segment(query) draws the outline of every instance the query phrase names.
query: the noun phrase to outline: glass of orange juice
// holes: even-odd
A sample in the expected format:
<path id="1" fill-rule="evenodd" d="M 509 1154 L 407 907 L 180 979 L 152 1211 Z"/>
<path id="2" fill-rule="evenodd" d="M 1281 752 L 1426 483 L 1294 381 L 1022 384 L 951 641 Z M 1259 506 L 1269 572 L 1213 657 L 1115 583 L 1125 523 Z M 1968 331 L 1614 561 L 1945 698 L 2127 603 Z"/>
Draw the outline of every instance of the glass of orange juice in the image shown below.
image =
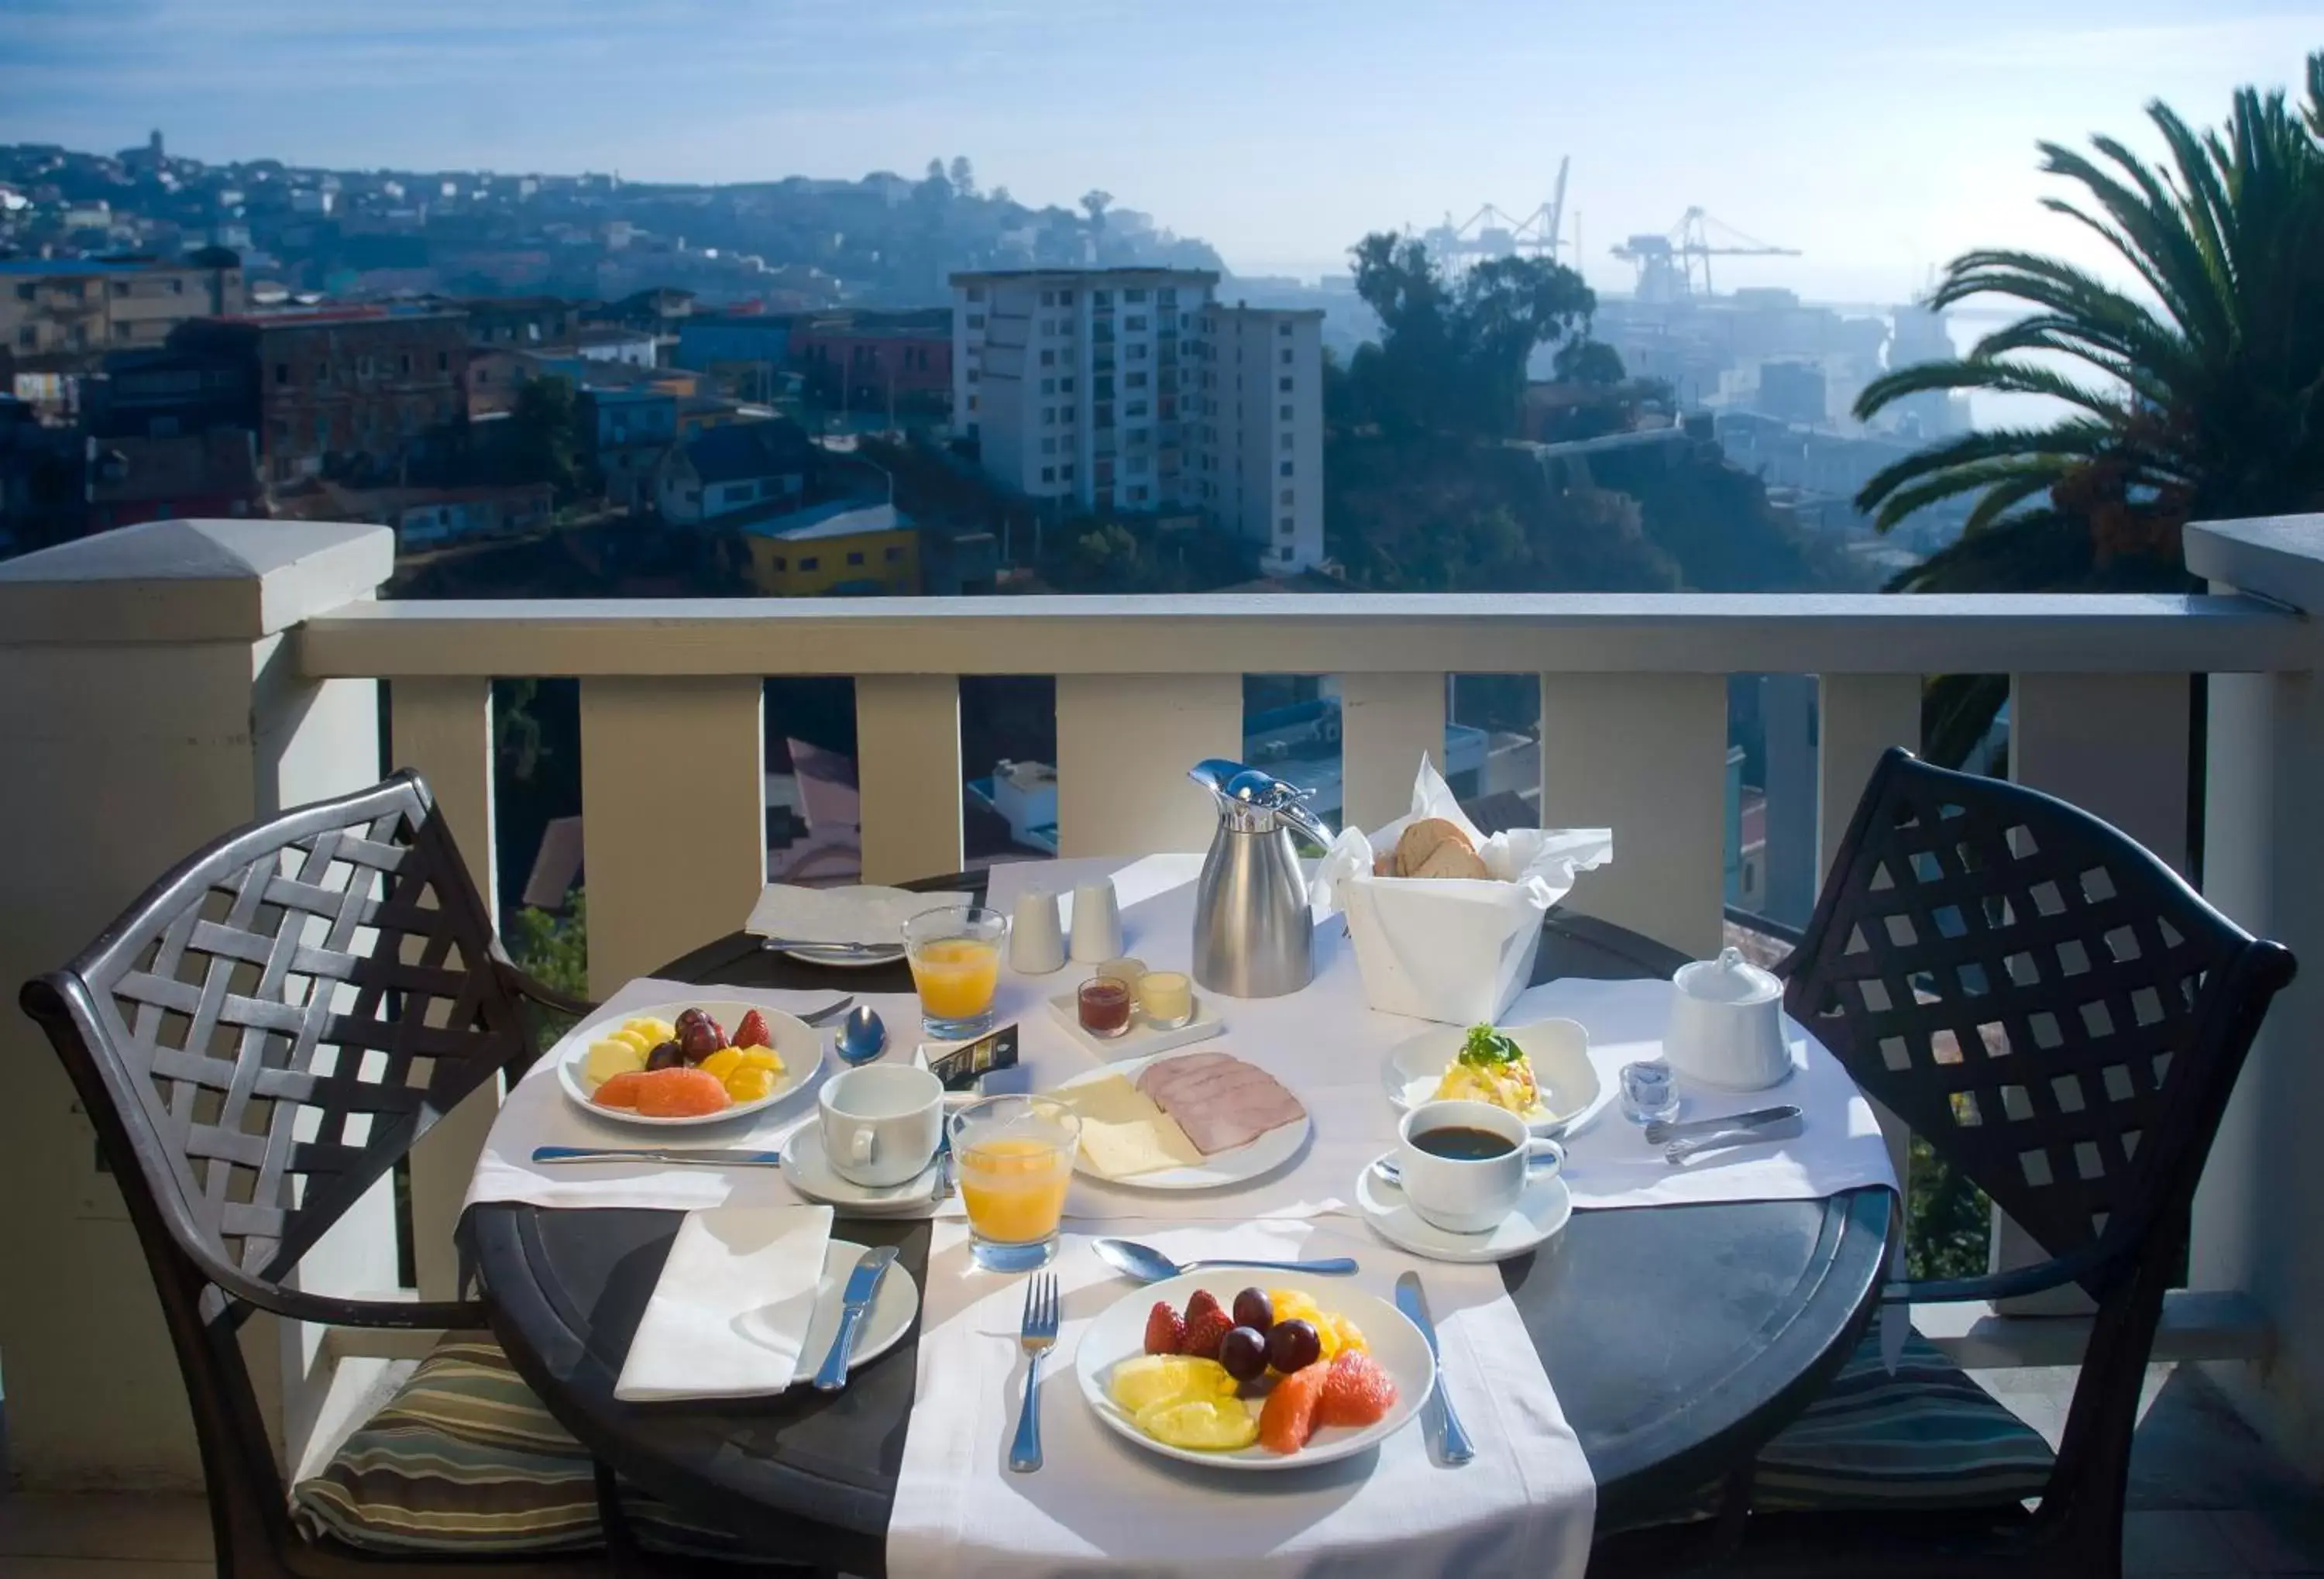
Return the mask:
<path id="1" fill-rule="evenodd" d="M 1054 1254 L 1079 1138 L 1079 1119 L 1061 1103 L 1034 1095 L 1003 1094 L 981 1099 L 961 1108 L 948 1118 L 957 1184 L 971 1230 L 973 1256 L 981 1268 L 1005 1272 L 1026 1271 L 1047 1263 Z"/>
<path id="2" fill-rule="evenodd" d="M 958 906 L 933 910 L 915 916 L 904 925 L 904 940 L 927 1033 L 936 1040 L 965 1040 L 981 1037 L 991 1030 L 1001 943 L 1008 923 L 1000 913 L 982 907 Z"/>

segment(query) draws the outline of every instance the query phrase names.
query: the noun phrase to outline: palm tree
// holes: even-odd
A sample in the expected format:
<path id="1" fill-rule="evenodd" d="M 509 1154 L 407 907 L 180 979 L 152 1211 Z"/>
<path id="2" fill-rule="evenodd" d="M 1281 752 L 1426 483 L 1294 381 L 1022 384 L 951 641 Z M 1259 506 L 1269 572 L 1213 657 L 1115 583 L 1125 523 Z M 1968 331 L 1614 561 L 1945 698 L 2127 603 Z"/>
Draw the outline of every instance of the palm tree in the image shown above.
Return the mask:
<path id="1" fill-rule="evenodd" d="M 1928 304 L 1938 310 L 1983 294 L 2025 304 L 2027 315 L 1981 339 L 1965 356 L 1897 369 L 1866 387 L 1855 409 L 1866 420 L 1894 402 L 1932 391 L 2047 395 L 2070 410 L 2047 427 L 1993 429 L 1943 440 L 1881 470 L 1857 497 L 1881 531 L 1937 500 L 1978 494 L 1960 540 L 1893 580 L 1890 590 L 1914 592 L 2177 589 L 2188 586 L 2178 541 L 2185 522 L 2324 510 L 2324 52 L 2307 59 L 2307 105 L 2295 112 L 2282 92 L 2238 91 L 2226 126 L 2200 135 L 2160 101 L 2147 109 L 2170 153 L 2168 169 L 2151 168 L 2114 138 L 2094 137 L 2098 161 L 2055 143 L 2040 143 L 2044 169 L 2085 189 L 2079 199 L 2046 199 L 2043 206 L 2089 228 L 2128 266 L 2139 287 L 2126 291 L 2064 261 L 2015 250 L 1975 250 L 1953 261 Z M 1932 753 L 1975 740 L 1999 701 L 1993 687 L 1956 684 L 1932 696 Z"/>

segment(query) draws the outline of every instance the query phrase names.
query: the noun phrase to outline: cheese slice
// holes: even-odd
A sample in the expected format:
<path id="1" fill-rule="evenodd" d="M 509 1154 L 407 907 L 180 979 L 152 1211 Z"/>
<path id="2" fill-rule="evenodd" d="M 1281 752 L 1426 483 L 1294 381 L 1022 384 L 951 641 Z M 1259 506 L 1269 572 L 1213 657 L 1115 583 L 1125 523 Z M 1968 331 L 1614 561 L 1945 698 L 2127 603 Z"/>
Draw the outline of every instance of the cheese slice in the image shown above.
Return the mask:
<path id="1" fill-rule="evenodd" d="M 1075 1113 L 1081 1122 L 1081 1151 L 1091 1168 L 1109 1179 L 1200 1164 L 1204 1159 L 1178 1124 L 1126 1078 L 1114 1075 L 1050 1093 L 1050 1097 Z"/>

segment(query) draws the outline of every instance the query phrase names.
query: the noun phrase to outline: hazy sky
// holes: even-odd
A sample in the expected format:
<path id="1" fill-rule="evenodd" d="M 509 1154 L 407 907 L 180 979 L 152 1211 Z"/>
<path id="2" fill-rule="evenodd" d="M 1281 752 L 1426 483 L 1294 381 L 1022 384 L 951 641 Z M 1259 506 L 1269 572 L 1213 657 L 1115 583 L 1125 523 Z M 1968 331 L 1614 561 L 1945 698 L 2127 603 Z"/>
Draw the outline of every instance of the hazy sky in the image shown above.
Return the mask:
<path id="1" fill-rule="evenodd" d="M 206 159 L 266 156 L 328 166 L 577 171 L 701 180 L 918 171 L 931 154 L 971 156 L 980 178 L 1028 201 L 1068 202 L 1093 185 L 1217 247 L 1240 271 L 1317 273 L 1364 230 L 1467 216 L 1486 201 L 1523 215 L 1545 200 L 1564 153 L 1591 282 L 1622 289 L 1628 271 L 1605 254 L 1623 234 L 1667 228 L 1688 204 L 1807 256 L 1728 265 L 1720 283 L 1784 282 L 1824 297 L 1863 300 L 1907 293 L 1954 251 L 1987 243 L 2062 245 L 2063 228 L 2039 213 L 2034 142 L 2109 130 L 2151 150 L 2141 105 L 2161 96 L 2199 124 L 2218 120 L 2235 85 L 2296 82 L 2305 50 L 2324 47 L 2324 13 L 2314 0 L 0 0 L 0 139 L 114 150 L 162 127 L 172 151 Z"/>

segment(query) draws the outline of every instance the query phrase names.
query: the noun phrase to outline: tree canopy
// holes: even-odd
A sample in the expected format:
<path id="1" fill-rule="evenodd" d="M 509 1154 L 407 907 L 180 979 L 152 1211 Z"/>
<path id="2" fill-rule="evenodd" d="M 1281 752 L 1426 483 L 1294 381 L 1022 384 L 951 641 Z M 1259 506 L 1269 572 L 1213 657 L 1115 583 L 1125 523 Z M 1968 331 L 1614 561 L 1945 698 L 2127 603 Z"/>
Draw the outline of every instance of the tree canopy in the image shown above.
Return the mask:
<path id="1" fill-rule="evenodd" d="M 1595 296 L 1574 272 L 1546 259 L 1511 257 L 1489 260 L 1455 277 L 1418 240 L 1375 232 L 1351 249 L 1357 291 L 1381 320 L 1382 338 L 1360 349 L 1351 364 L 1344 390 L 1352 420 L 1394 429 L 1499 437 L 1517 430 L 1530 355 L 1537 346 L 1582 340 L 1595 306 Z"/>
<path id="2" fill-rule="evenodd" d="M 2049 426 L 1983 429 L 1937 443 L 1877 474 L 1858 498 L 1884 531 L 1930 502 L 1977 494 L 1962 538 L 1897 580 L 1907 590 L 2019 590 L 2181 585 L 2179 532 L 2184 522 L 2324 509 L 2324 52 L 2309 58 L 2305 112 L 2292 110 L 2281 92 L 2238 91 L 2224 127 L 2199 134 L 2161 101 L 2148 106 L 2169 162 L 2151 166 L 2114 137 L 2094 137 L 2095 158 L 2049 142 L 2040 144 L 2044 171 L 2081 189 L 2044 205 L 2096 234 L 2138 282 L 2125 289 L 2061 259 L 2010 249 L 1978 249 L 1953 261 L 1929 303 L 1939 309 L 1987 295 L 2020 302 L 2026 315 L 1985 337 L 1964 356 L 1900 368 L 1867 387 L 1856 407 L 1860 418 L 1928 390 L 2046 395 L 2070 410 Z"/>

